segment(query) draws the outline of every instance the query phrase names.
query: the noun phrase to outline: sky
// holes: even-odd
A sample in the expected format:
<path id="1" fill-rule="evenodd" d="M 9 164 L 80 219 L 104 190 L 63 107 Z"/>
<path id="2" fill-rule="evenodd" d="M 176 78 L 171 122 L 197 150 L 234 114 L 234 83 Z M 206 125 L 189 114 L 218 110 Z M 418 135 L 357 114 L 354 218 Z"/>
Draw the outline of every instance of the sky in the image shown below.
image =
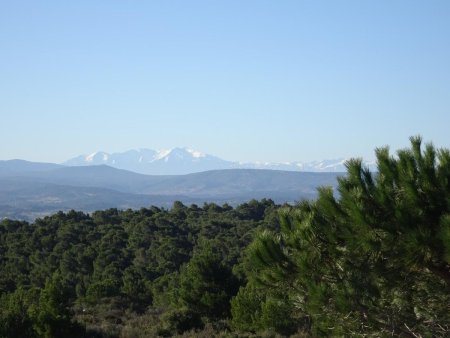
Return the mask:
<path id="1" fill-rule="evenodd" d="M 409 136 L 419 134 L 439 147 L 450 147 L 450 1 L 387 0 L 383 1 L 258 0 L 196 1 L 88 0 L 66 1 L 5 0 L 0 2 L 0 160 L 19 158 L 34 161 L 61 162 L 78 155 L 98 151 L 117 152 L 139 148 L 159 149 L 185 146 L 232 161 L 306 161 L 354 157 L 373 159 L 375 147 L 389 145 L 392 151 L 409 146 Z"/>

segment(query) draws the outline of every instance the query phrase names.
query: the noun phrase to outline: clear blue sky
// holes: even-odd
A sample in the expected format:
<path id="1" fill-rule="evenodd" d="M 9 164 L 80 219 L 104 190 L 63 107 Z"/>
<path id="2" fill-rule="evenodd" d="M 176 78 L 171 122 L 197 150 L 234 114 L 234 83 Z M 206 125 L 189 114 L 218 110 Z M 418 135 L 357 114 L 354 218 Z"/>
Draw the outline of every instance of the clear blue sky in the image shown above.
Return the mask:
<path id="1" fill-rule="evenodd" d="M 408 146 L 408 136 L 419 134 L 439 147 L 450 147 L 450 1 L 359 1 L 262 1 L 170 1 L 114 0 L 38 1 L 4 0 L 0 5 L 0 159 L 24 158 L 29 160 L 59 162 L 76 155 L 101 150 L 111 152 L 137 148 L 165 148 L 187 146 L 230 160 L 304 161 L 353 156 L 372 158 L 374 147 L 389 144 L 393 150 Z"/>

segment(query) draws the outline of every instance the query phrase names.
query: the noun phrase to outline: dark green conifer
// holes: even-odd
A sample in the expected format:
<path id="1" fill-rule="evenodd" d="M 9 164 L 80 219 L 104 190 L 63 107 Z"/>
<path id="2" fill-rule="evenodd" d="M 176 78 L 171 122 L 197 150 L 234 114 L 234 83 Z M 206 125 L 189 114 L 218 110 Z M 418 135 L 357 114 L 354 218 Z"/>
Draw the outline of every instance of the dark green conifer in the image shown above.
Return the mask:
<path id="1" fill-rule="evenodd" d="M 445 149 L 437 150 L 429 143 L 423 151 L 421 137 L 411 137 L 411 148 L 399 151 L 397 158 L 390 156 L 388 147 L 376 149 L 378 172 L 372 173 L 362 165 L 362 160 L 354 159 L 347 162 L 347 174 L 338 179 L 338 198 L 330 188 L 320 188 L 317 201 L 299 203 L 295 208 L 285 209 L 281 214 L 280 228 L 278 232 L 262 232 L 250 246 L 250 255 L 255 271 L 255 279 L 270 288 L 282 288 L 296 300 L 297 316 L 311 318 L 314 333 L 319 335 L 387 333 L 404 334 L 439 335 L 450 327 L 450 152 Z"/>

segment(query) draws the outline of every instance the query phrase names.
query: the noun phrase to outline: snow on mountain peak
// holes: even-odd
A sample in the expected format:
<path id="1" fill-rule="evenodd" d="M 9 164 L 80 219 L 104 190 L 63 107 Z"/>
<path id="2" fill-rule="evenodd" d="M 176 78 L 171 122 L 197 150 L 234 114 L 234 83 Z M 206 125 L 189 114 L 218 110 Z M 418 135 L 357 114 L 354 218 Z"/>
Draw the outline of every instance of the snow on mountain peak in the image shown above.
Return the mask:
<path id="1" fill-rule="evenodd" d="M 95 152 L 91 154 L 86 156 L 85 159 L 85 161 L 90 162 L 92 162 L 97 153 L 98 152 Z"/>
<path id="2" fill-rule="evenodd" d="M 100 160 L 100 159 L 105 162 L 108 161 L 110 155 L 104 152 L 95 152 L 91 154 L 86 156 L 85 159 L 86 162 L 92 162 L 96 160 Z"/>
<path id="3" fill-rule="evenodd" d="M 346 159 L 341 158 L 337 159 L 308 162 L 267 162 L 263 161 L 259 162 L 236 162 L 223 160 L 215 156 L 209 155 L 187 147 L 182 148 L 177 147 L 169 149 L 161 149 L 157 151 L 150 149 L 141 149 L 109 154 L 104 152 L 95 152 L 89 155 L 82 155 L 71 159 L 62 164 L 73 166 L 98 165 L 105 164 L 118 168 L 137 172 L 145 174 L 185 174 L 209 170 L 232 169 L 265 169 L 295 171 L 322 172 L 346 172 L 345 163 Z M 363 162 L 373 170 L 377 167 L 374 162 Z"/>
<path id="4" fill-rule="evenodd" d="M 164 158 L 170 154 L 172 152 L 173 148 L 169 149 L 161 149 L 157 151 L 154 157 L 154 161 L 157 160 L 163 159 Z"/>
<path id="5" fill-rule="evenodd" d="M 189 148 L 185 148 L 185 150 L 191 154 L 194 158 L 201 158 L 206 157 L 206 154 L 203 153 L 199 151 L 194 150 Z"/>
<path id="6" fill-rule="evenodd" d="M 165 159 L 163 160 L 167 162 L 169 157 L 175 157 L 181 159 L 186 157 L 187 158 L 203 158 L 207 155 L 199 151 L 194 150 L 190 148 L 185 147 L 183 148 L 178 148 L 164 149 L 158 150 L 156 155 L 154 157 L 154 161 Z"/>

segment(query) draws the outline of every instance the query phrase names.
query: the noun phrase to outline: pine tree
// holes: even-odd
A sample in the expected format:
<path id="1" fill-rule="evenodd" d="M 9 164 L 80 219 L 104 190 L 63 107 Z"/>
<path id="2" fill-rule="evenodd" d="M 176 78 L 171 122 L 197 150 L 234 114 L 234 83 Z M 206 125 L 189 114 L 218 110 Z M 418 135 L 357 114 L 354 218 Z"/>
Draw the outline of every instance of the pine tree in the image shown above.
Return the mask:
<path id="1" fill-rule="evenodd" d="M 262 232 L 250 246 L 251 260 L 256 271 L 255 280 L 269 288 L 286 290 L 296 302 L 297 316 L 309 317 L 316 335 L 343 335 L 380 332 L 410 335 L 444 335 L 450 331 L 450 154 L 448 149 L 436 149 L 428 143 L 423 151 L 421 137 L 411 137 L 411 148 L 399 151 L 396 158 L 390 155 L 388 147 L 376 149 L 378 172 L 372 173 L 363 166 L 360 158 L 347 161 L 347 174 L 338 179 L 338 198 L 330 188 L 320 188 L 317 200 L 301 203 L 294 208 L 285 209 L 281 214 L 279 232 Z"/>

